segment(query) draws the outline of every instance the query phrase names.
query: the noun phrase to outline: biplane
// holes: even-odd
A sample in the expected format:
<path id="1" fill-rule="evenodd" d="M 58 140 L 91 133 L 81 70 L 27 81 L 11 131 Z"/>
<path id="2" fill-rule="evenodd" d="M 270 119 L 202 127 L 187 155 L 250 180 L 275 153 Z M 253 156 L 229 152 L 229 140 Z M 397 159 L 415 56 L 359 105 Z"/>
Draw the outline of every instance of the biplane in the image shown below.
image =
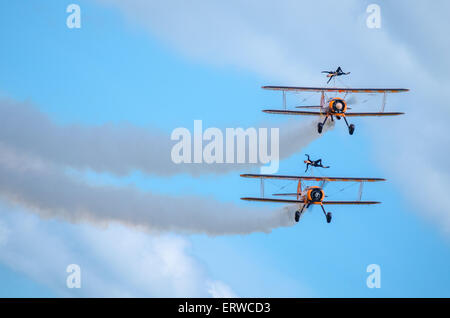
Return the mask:
<path id="1" fill-rule="evenodd" d="M 298 222 L 303 213 L 312 205 L 320 205 L 321 208 L 326 218 L 327 223 L 330 223 L 332 219 L 332 213 L 325 210 L 324 205 L 369 205 L 378 204 L 381 202 L 373 201 L 362 201 L 362 196 L 363 184 L 366 182 L 371 182 L 386 181 L 382 178 L 353 178 L 331 177 L 301 176 L 271 175 L 263 174 L 241 174 L 241 177 L 261 179 L 261 197 L 243 197 L 240 199 L 248 201 L 270 202 L 290 204 L 298 204 L 298 209 L 294 215 L 295 222 Z M 324 189 L 327 182 L 356 182 L 360 183 L 358 200 L 354 201 L 331 201 L 325 200 L 326 197 Z M 296 197 L 293 199 L 281 199 L 264 196 L 264 179 L 270 179 L 293 180 L 298 181 L 297 187 L 297 191 L 293 193 L 276 193 L 272 196 L 289 196 Z M 319 185 L 309 186 L 303 187 L 302 181 L 311 181 L 320 182 Z"/>
<path id="2" fill-rule="evenodd" d="M 397 93 L 410 91 L 409 89 L 397 88 L 334 88 L 328 87 L 324 88 L 314 87 L 299 87 L 277 86 L 264 86 L 261 88 L 268 90 L 277 90 L 283 92 L 283 109 L 281 110 L 268 109 L 262 111 L 266 113 L 289 115 L 304 115 L 324 117 L 323 121 L 318 123 L 317 129 L 318 133 L 322 133 L 323 128 L 329 117 L 333 122 L 335 118 L 339 120 L 343 118 L 347 126 L 350 135 L 354 134 L 355 124 L 348 124 L 347 117 L 387 116 L 395 116 L 405 114 L 402 112 L 385 112 L 386 96 L 389 93 Z M 352 93 L 366 93 L 368 94 L 379 93 L 383 94 L 383 99 L 380 112 L 346 112 L 350 109 L 346 100 L 346 96 Z M 320 105 L 314 106 L 298 106 L 295 108 L 306 109 L 317 109 L 317 111 L 297 110 L 286 110 L 286 92 L 317 92 L 321 94 Z M 336 97 L 328 98 L 325 93 L 341 93 L 345 94 L 344 97 Z"/>
<path id="3" fill-rule="evenodd" d="M 343 72 L 340 66 L 335 70 L 337 71 L 323 71 L 321 72 L 327 74 L 326 76 L 329 78 L 327 82 L 327 84 L 335 77 L 336 77 L 344 75 L 348 75 L 351 73 L 349 72 Z"/>

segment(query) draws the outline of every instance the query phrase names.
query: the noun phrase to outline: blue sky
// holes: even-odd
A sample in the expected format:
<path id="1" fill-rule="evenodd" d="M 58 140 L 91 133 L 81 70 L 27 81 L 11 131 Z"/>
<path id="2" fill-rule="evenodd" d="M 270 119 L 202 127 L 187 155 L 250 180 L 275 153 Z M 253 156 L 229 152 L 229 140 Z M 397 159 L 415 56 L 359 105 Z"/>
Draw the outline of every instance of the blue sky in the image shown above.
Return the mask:
<path id="1" fill-rule="evenodd" d="M 413 114 L 402 119 L 388 119 L 379 126 L 368 120 L 355 120 L 357 127 L 354 137 L 348 135 L 340 121 L 334 129 L 280 163 L 280 173 L 302 174 L 304 153 L 322 157 L 332 168 L 325 173 L 341 175 L 386 177 L 389 182 L 365 186 L 364 198 L 383 201 L 383 205 L 371 207 L 333 207 L 333 223 L 327 225 L 319 208 L 307 213 L 296 226 L 276 228 L 272 232 L 210 237 L 204 234 L 187 235 L 174 233 L 154 234 L 121 225 L 72 224 L 59 220 L 40 218 L 23 206 L 2 202 L 0 219 L 10 238 L 16 238 L 20 243 L 3 246 L 0 262 L 0 296 L 110 296 L 107 286 L 114 286 L 119 296 L 122 288 L 134 296 L 186 296 L 205 295 L 194 279 L 221 281 L 237 296 L 336 297 L 450 297 L 448 236 L 431 215 L 440 207 L 435 205 L 425 208 L 405 191 L 402 175 L 394 172 L 396 166 L 409 163 L 400 149 L 396 154 L 394 131 L 389 126 L 397 126 L 410 130 L 420 130 L 421 126 L 412 124 L 417 113 Z M 298 55 L 299 62 L 286 72 L 264 69 L 263 65 L 278 61 L 264 59 L 259 73 L 247 60 L 251 48 L 240 56 L 227 52 L 210 59 L 203 57 L 211 52 L 205 39 L 205 49 L 186 46 L 179 33 L 180 26 L 167 26 L 173 21 L 167 16 L 167 25 L 147 24 L 131 18 L 134 3 L 105 6 L 104 2 L 77 1 L 82 11 L 82 29 L 68 29 L 65 24 L 67 1 L 3 1 L 1 5 L 0 34 L 3 45 L 0 58 L 0 94 L 19 102 L 28 101 L 56 123 L 63 125 L 77 124 L 94 125 L 125 122 L 147 129 L 153 127 L 169 133 L 176 127 L 192 128 L 194 119 L 202 119 L 205 127 L 249 127 L 272 120 L 284 122 L 259 111 L 268 106 L 280 105 L 281 94 L 260 90 L 261 85 L 292 83 L 291 73 L 310 63 L 317 69 L 300 71 L 298 85 L 310 85 L 307 81 L 315 76 L 313 84 L 322 83 L 321 68 L 335 68 L 338 56 L 324 57 L 322 50 L 314 61 L 314 52 L 289 51 L 285 56 Z M 125 176 L 84 171 L 91 182 L 126 186 L 132 184 L 143 190 L 172 195 L 198 195 L 246 207 L 251 205 L 239 201 L 239 197 L 258 193 L 259 183 L 239 178 L 240 170 L 221 175 L 190 176 L 186 173 L 169 177 L 158 177 L 137 171 Z M 408 111 L 404 101 L 425 100 L 428 95 L 424 92 L 415 93 L 413 89 L 428 91 L 432 85 L 424 79 L 420 81 L 391 68 L 377 69 L 376 63 L 363 66 L 371 55 L 359 56 L 350 49 L 342 57 L 354 74 L 347 85 L 403 86 L 412 88 L 411 94 L 388 98 L 393 108 Z M 146 266 L 140 250 L 120 243 L 117 232 L 137 246 L 149 244 L 157 251 L 166 246 L 188 264 L 182 274 L 189 275 L 193 282 L 178 278 L 179 271 L 166 278 L 162 263 L 154 262 L 155 277 L 142 269 Z M 87 292 L 64 289 L 66 267 L 58 267 L 63 261 L 53 260 L 51 256 L 65 253 L 87 268 Z M 381 265 L 381 289 L 366 288 L 366 267 L 371 263 Z M 383 4 L 387 19 L 382 30 L 394 38 L 402 38 L 402 28 L 394 22 L 392 8 Z M 366 5 L 349 2 L 342 9 L 356 15 L 354 23 L 360 22 Z M 426 35 L 418 34 L 402 43 L 409 55 L 422 56 L 418 49 L 408 45 Z M 356 186 L 332 199 L 355 199 L 358 192 Z M 421 196 L 423 183 L 408 180 L 410 186 L 419 190 L 412 196 Z M 29 251 L 41 248 L 40 237 L 48 258 Z M 306 32 L 309 37 L 321 27 L 319 21 Z M 131 263 L 109 264 L 115 260 L 128 257 Z M 152 286 L 134 286 L 139 277 Z M 174 288 L 160 289 L 155 287 L 170 281 Z M 89 285 L 89 276 L 98 278 L 98 286 Z M 410 74 L 410 66 L 398 65 L 398 69 Z M 99 243 L 96 250 L 88 243 L 98 237 Z M 193 44 L 209 37 L 199 33 Z M 224 45 L 240 44 L 224 37 Z M 133 274 L 121 274 L 124 267 L 133 270 Z M 388 143 L 391 137 L 393 146 L 379 147 Z M 196 29 L 187 25 L 186 34 Z M 434 122 L 422 116 L 430 126 Z M 420 23 L 431 24 L 431 18 Z M 355 34 L 353 42 L 361 39 Z"/>

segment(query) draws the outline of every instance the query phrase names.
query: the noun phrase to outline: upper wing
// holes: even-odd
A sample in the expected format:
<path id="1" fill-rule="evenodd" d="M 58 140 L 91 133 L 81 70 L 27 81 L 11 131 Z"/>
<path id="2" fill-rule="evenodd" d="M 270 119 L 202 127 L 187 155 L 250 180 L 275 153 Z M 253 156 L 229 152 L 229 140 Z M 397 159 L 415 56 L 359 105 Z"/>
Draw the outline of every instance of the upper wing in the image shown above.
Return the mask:
<path id="1" fill-rule="evenodd" d="M 323 181 L 342 181 L 365 182 L 369 182 L 384 181 L 387 179 L 381 178 L 354 178 L 332 177 L 326 177 L 304 176 L 296 176 L 278 175 L 256 174 L 241 174 L 240 177 L 253 178 L 259 178 L 274 179 L 297 180 Z"/>
<path id="2" fill-rule="evenodd" d="M 267 113 L 278 114 L 297 115 L 309 115 L 316 116 L 325 115 L 324 113 L 318 112 L 302 111 L 284 110 L 263 110 L 263 112 Z"/>
<path id="3" fill-rule="evenodd" d="M 263 89 L 271 90 L 292 91 L 318 92 L 328 92 L 351 93 L 393 93 L 406 92 L 410 89 L 398 88 L 335 88 L 327 87 L 323 88 L 317 87 L 300 87 L 278 86 L 262 86 Z"/>
<path id="4" fill-rule="evenodd" d="M 379 204 L 382 202 L 372 201 L 323 201 L 322 204 L 335 205 L 368 205 L 375 204 Z"/>
<path id="5" fill-rule="evenodd" d="M 391 116 L 402 115 L 405 113 L 401 112 L 369 112 L 365 113 L 345 113 L 345 116 L 348 117 L 352 117 L 377 116 Z"/>

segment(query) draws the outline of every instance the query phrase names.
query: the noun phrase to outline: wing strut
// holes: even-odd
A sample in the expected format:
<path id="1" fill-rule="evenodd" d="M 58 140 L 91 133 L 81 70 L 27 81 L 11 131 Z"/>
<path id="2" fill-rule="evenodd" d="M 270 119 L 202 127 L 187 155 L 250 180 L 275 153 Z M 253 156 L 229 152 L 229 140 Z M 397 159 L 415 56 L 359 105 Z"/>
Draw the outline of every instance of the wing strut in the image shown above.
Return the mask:
<path id="1" fill-rule="evenodd" d="M 385 92 L 384 91 L 383 96 L 382 105 L 381 112 L 384 112 L 386 103 L 387 93 Z"/>
<path id="2" fill-rule="evenodd" d="M 261 178 L 260 181 L 260 185 L 261 197 L 264 198 L 264 178 Z"/>
<path id="3" fill-rule="evenodd" d="M 286 104 L 286 91 L 284 90 L 282 91 L 283 95 L 283 109 L 285 110 L 287 109 Z"/>
<path id="4" fill-rule="evenodd" d="M 300 195 L 302 192 L 302 188 L 301 179 L 299 179 L 297 187 L 297 200 L 299 200 L 300 196 Z"/>
<path id="5" fill-rule="evenodd" d="M 359 190 L 358 201 L 361 201 L 362 200 L 363 186 L 364 182 L 360 182 Z"/>

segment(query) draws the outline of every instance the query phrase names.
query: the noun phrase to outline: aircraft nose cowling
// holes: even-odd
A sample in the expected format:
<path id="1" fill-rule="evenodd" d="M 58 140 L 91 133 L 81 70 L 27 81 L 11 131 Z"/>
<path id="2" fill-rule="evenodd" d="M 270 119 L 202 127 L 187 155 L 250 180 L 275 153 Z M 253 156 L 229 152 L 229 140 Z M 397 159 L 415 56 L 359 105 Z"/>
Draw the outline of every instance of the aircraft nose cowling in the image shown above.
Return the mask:
<path id="1" fill-rule="evenodd" d="M 323 197 L 323 192 L 322 190 L 317 188 L 318 189 L 312 189 L 310 193 L 311 200 L 314 202 L 318 202 L 322 201 Z"/>
<path id="2" fill-rule="evenodd" d="M 337 99 L 333 101 L 332 106 L 333 111 L 337 113 L 341 113 L 345 112 L 346 106 L 345 101 L 340 99 Z"/>

